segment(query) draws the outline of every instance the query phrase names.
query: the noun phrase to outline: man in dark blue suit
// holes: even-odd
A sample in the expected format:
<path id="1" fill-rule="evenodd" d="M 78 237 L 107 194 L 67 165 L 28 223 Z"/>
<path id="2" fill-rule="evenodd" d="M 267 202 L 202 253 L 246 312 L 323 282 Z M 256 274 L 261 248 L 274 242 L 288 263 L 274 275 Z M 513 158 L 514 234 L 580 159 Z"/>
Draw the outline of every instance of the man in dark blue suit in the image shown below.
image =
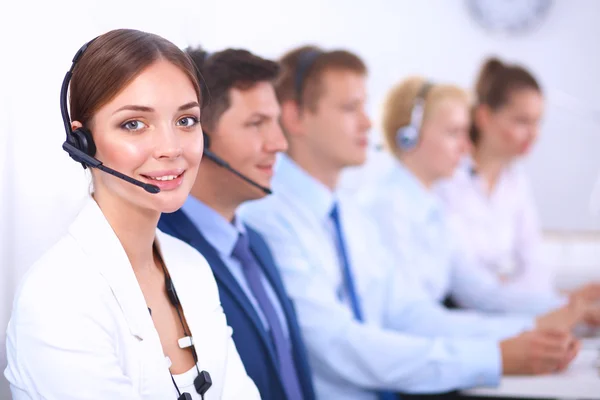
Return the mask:
<path id="1" fill-rule="evenodd" d="M 211 266 L 218 284 L 221 301 L 229 324 L 233 329 L 233 338 L 247 372 L 258 388 L 263 400 L 311 400 L 315 398 L 310 370 L 292 302 L 288 297 L 269 248 L 261 236 L 241 222 L 235 212 L 242 203 L 263 197 L 268 193 L 277 153 L 287 149 L 287 144 L 279 125 L 280 110 L 273 86 L 280 67 L 274 62 L 260 58 L 246 51 L 229 49 L 209 55 L 205 51 L 188 49 L 188 53 L 197 65 L 204 99 L 201 121 L 205 134 L 205 154 L 195 184 L 185 205 L 175 213 L 163 215 L 159 223 L 160 229 L 190 244 L 203 254 Z"/>

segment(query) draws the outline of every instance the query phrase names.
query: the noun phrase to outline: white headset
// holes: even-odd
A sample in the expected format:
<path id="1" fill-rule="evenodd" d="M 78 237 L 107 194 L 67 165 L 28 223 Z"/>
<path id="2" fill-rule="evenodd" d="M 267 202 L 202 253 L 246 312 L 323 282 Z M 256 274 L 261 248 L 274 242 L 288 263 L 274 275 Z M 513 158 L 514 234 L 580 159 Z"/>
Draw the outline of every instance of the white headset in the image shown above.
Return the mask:
<path id="1" fill-rule="evenodd" d="M 396 133 L 396 143 L 398 147 L 403 150 L 409 150 L 414 148 L 418 143 L 426 101 L 426 97 L 433 84 L 427 80 L 420 89 L 413 103 L 413 106 L 411 112 L 411 116 L 409 124 L 399 128 Z"/>

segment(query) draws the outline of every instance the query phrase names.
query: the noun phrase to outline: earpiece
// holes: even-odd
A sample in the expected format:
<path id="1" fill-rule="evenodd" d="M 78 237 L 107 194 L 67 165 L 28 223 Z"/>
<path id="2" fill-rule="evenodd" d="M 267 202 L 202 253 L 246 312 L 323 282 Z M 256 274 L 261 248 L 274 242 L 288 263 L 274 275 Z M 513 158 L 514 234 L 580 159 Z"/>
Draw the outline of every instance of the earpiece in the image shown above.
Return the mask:
<path id="1" fill-rule="evenodd" d="M 67 137 L 67 141 L 80 150 L 91 157 L 94 157 L 96 153 L 96 147 L 91 133 L 88 129 L 81 127 L 71 132 L 72 134 Z M 81 163 L 85 169 L 88 166 L 84 163 Z"/>
<path id="2" fill-rule="evenodd" d="M 396 133 L 396 144 L 398 148 L 406 151 L 414 148 L 418 144 L 426 101 L 426 97 L 433 84 L 427 80 L 420 89 L 413 103 L 409 125 L 404 126 L 399 128 Z"/>

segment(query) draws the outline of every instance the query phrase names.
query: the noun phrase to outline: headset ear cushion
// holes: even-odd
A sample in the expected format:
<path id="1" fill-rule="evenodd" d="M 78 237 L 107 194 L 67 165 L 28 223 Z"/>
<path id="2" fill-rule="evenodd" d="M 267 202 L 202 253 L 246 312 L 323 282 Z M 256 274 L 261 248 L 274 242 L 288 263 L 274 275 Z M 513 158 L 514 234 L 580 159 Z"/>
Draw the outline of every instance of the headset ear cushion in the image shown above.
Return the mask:
<path id="1" fill-rule="evenodd" d="M 76 147 L 85 153 L 92 157 L 94 157 L 96 153 L 96 147 L 91 133 L 88 129 L 84 128 L 78 128 L 72 132 L 71 138 L 72 137 L 76 143 L 73 143 Z"/>
<path id="2" fill-rule="evenodd" d="M 398 129 L 396 135 L 396 144 L 400 149 L 405 150 L 409 150 L 415 147 L 418 141 L 419 134 L 416 128 L 412 126 L 406 126 Z"/>

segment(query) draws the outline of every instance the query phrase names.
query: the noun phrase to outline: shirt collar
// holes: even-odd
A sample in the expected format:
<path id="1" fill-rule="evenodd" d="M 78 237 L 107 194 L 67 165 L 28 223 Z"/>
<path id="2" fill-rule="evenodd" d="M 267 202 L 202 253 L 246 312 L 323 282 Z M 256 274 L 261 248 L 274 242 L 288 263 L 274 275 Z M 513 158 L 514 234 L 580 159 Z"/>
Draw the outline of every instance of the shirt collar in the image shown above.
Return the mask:
<path id="1" fill-rule="evenodd" d="M 228 221 L 213 209 L 201 201 L 190 195 L 182 207 L 182 209 L 191 220 L 194 225 L 198 228 L 209 243 L 219 252 L 221 256 L 230 257 L 240 234 L 245 234 L 246 230 L 241 221 L 236 215 L 233 222 Z"/>
<path id="2" fill-rule="evenodd" d="M 278 161 L 277 170 L 273 182 L 274 191 L 282 188 L 298 201 L 307 207 L 316 215 L 322 218 L 328 218 L 331 211 L 336 200 L 336 195 L 327 187 L 309 174 L 285 154 L 281 154 Z"/>

